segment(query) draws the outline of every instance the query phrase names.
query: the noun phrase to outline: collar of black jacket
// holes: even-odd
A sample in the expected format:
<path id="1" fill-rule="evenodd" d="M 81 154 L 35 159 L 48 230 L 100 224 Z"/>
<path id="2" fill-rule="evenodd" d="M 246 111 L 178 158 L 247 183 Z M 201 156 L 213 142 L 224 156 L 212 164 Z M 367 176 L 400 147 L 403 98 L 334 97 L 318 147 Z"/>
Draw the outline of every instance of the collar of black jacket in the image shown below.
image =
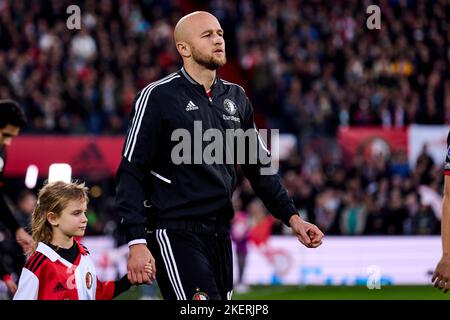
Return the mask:
<path id="1" fill-rule="evenodd" d="M 198 87 L 204 90 L 204 89 L 203 85 L 194 80 L 183 67 L 182 67 L 179 72 L 183 77 L 193 85 Z M 211 87 L 211 91 L 214 92 L 216 87 L 218 87 L 220 84 L 219 77 L 218 79 L 217 75 L 212 86 Z"/>

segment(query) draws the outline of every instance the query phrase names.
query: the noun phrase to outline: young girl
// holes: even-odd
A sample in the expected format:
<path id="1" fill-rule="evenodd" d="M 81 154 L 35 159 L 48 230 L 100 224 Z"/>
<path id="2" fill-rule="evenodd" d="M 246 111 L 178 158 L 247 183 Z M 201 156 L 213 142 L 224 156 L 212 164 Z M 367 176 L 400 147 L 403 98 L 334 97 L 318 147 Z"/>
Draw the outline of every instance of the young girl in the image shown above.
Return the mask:
<path id="1" fill-rule="evenodd" d="M 32 216 L 32 236 L 37 244 L 34 252 L 27 261 L 20 277 L 17 291 L 14 297 L 15 300 L 82 300 L 111 299 L 130 288 L 132 284 L 128 280 L 126 275 L 120 280 L 103 282 L 98 280 L 94 264 L 90 257 L 87 248 L 73 239 L 84 235 L 88 219 L 85 214 L 88 201 L 87 189 L 83 184 L 59 182 L 54 182 L 46 185 L 40 190 L 36 207 Z M 147 263 L 146 272 L 150 275 L 152 270 L 151 265 Z"/>

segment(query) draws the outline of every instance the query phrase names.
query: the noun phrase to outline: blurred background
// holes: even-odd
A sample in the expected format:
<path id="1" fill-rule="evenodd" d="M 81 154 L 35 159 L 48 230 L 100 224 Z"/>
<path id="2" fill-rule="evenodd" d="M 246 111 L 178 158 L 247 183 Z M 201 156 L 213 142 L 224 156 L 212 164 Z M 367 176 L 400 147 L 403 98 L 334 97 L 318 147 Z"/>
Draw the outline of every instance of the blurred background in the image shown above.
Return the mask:
<path id="1" fill-rule="evenodd" d="M 255 109 L 255 122 L 259 128 L 280 129 L 277 159 L 284 184 L 303 218 L 317 225 L 326 235 L 324 245 L 315 251 L 302 248 L 290 231 L 273 218 L 254 194 L 248 181 L 242 177 L 233 197 L 236 212 L 232 235 L 235 245 L 235 298 L 256 299 L 412 298 L 417 299 L 446 298 L 429 287 L 432 272 L 441 254 L 440 227 L 444 163 L 450 122 L 450 4 L 449 0 L 320 1 L 147 0 L 51 1 L 0 0 L 0 99 L 15 98 L 26 111 L 28 125 L 8 149 L 5 190 L 21 224 L 27 226 L 40 189 L 52 163 L 68 163 L 72 168 L 72 178 L 86 181 L 91 190 L 88 231 L 84 240 L 93 254 L 103 279 L 113 279 L 125 273 L 127 248 L 118 228 L 119 219 L 114 208 L 114 175 L 120 161 L 122 146 L 134 97 L 147 84 L 179 69 L 182 65 L 173 43 L 173 28 L 180 17 L 195 10 L 206 10 L 215 15 L 224 29 L 228 62 L 218 75 L 244 87 Z M 24 260 L 12 236 L 0 226 L 1 259 L 17 280 Z M 120 297 L 127 299 L 159 299 L 158 287 L 154 286 L 134 288 Z M 381 29 L 369 30 L 366 25 L 368 5 L 379 5 L 381 16 Z M 70 15 L 65 10 L 75 3 L 81 10 L 81 29 L 68 30 L 66 23 Z M 31 165 L 39 172 L 36 183 L 24 183 Z M 0 280 L 0 297 L 11 298 Z"/>

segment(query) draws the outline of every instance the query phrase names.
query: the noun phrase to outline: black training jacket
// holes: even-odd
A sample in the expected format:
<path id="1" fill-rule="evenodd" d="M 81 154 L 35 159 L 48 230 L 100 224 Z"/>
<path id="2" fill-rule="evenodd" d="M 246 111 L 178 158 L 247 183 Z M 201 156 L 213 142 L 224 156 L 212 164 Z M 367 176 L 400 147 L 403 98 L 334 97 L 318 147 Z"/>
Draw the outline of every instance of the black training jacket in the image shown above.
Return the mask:
<path id="1" fill-rule="evenodd" d="M 177 129 L 185 129 L 191 133 L 192 146 L 202 140 L 194 136 L 194 121 L 201 121 L 203 133 L 210 128 L 220 129 L 225 138 L 225 129 L 251 129 L 257 138 L 257 133 L 253 119 L 253 108 L 243 89 L 237 85 L 218 78 L 214 81 L 209 98 L 204 88 L 189 76 L 183 69 L 149 85 L 137 94 L 131 114 L 121 162 L 116 175 L 116 205 L 127 240 L 145 239 L 148 220 L 158 223 L 170 221 L 213 219 L 228 224 L 233 215 L 231 198 L 237 182 L 237 164 L 207 164 L 203 161 L 199 164 L 194 164 L 195 147 L 191 148 L 192 164 L 174 164 L 171 159 L 171 154 L 174 147 L 180 144 L 181 139 L 171 141 L 172 133 Z M 277 175 L 260 175 L 262 165 L 260 161 L 256 164 L 241 164 L 242 171 L 249 180 L 254 190 L 271 213 L 288 225 L 289 218 L 297 212 L 292 200 L 288 196 Z M 201 151 L 212 142 L 203 140 Z M 258 139 L 260 148 L 265 148 L 261 139 Z"/>
<path id="2" fill-rule="evenodd" d="M 4 171 L 6 164 L 6 147 L 0 147 L 0 223 L 2 223 L 14 234 L 20 227 L 13 214 L 10 208 L 7 204 L 4 198 L 4 183 L 3 179 Z"/>

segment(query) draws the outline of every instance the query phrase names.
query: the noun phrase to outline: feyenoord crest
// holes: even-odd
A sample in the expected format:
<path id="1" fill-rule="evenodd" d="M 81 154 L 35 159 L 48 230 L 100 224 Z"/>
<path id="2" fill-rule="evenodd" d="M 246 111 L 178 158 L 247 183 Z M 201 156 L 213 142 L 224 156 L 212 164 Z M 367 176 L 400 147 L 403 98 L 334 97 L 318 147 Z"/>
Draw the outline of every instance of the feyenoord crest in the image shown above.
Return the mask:
<path id="1" fill-rule="evenodd" d="M 224 103 L 224 107 L 226 110 L 230 115 L 234 115 L 236 113 L 237 109 L 237 107 L 235 103 L 229 99 L 225 99 Z"/>
<path id="2" fill-rule="evenodd" d="M 86 285 L 88 289 L 91 289 L 93 280 L 92 278 L 92 274 L 89 272 L 87 272 L 86 275 Z"/>
<path id="3" fill-rule="evenodd" d="M 199 288 L 196 288 L 197 293 L 195 293 L 192 299 L 193 300 L 209 300 L 209 296 L 204 292 L 201 292 Z"/>

